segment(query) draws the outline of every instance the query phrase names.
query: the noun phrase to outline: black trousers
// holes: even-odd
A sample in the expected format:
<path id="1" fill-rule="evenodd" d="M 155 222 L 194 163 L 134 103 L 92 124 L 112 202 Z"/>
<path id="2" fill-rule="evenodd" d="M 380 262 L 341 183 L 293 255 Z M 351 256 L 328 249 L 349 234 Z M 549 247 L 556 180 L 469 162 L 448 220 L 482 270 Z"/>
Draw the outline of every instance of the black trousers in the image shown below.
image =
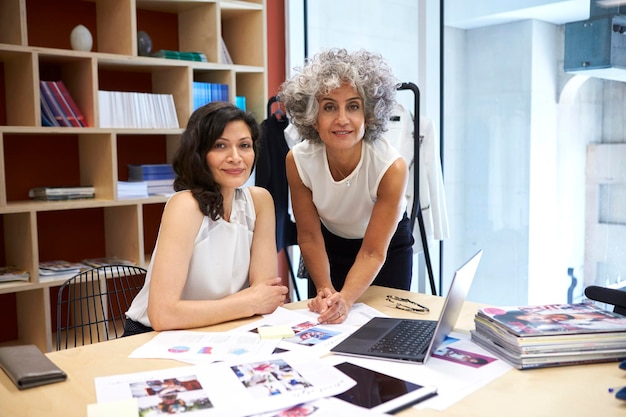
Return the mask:
<path id="1" fill-rule="evenodd" d="M 413 248 L 414 240 L 410 226 L 410 221 L 406 213 L 398 224 L 396 231 L 391 240 L 388 250 L 386 260 L 372 284 L 386 287 L 409 290 L 411 285 L 413 262 Z M 322 233 L 324 238 L 326 251 L 328 255 L 330 265 L 331 279 L 334 288 L 340 291 L 344 284 L 346 277 L 356 258 L 357 254 L 361 247 L 363 239 L 346 239 L 335 235 L 322 225 Z M 317 293 L 313 280 L 309 278 L 308 287 L 308 298 L 314 298 Z"/>
<path id="2" fill-rule="evenodd" d="M 144 325 L 131 319 L 127 318 L 126 319 L 124 327 L 124 332 L 122 337 L 130 336 L 153 331 L 153 328 Z"/>

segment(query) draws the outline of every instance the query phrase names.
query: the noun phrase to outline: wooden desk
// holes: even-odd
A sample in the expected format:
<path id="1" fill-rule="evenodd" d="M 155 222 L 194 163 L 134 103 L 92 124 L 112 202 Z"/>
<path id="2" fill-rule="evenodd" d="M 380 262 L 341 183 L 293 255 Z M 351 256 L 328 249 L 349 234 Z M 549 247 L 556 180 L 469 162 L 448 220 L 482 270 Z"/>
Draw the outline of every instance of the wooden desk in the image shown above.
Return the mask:
<path id="1" fill-rule="evenodd" d="M 606 391 L 609 386 L 626 386 L 626 372 L 619 370 L 616 363 L 540 369 L 523 371 L 512 370 L 444 411 L 407 409 L 397 415 L 404 416 L 454 416 L 463 417 L 514 416 L 534 417 L 538 416 L 601 417 L 626 416 L 626 402 L 618 400 Z M 87 405 L 96 402 L 94 382 L 95 377 L 181 366 L 180 362 L 162 359 L 129 359 L 128 354 L 151 339 L 154 335 L 150 333 L 47 354 L 55 363 L 68 373 L 68 381 L 60 383 L 19 391 L 4 373 L 0 371 L 0 415 L 4 417 L 85 416 Z M 409 297 L 432 308 L 429 318 L 436 319 L 444 300 L 440 297 L 410 293 L 379 287 L 371 287 L 359 300 L 389 315 L 415 317 L 409 313 L 390 308 L 385 301 L 385 295 L 392 293 Z M 466 332 L 473 327 L 473 317 L 479 305 L 468 301 L 457 324 L 457 330 Z M 249 319 L 213 326 L 204 330 L 225 331 L 253 320 Z M 306 301 L 287 305 L 287 308 L 305 308 Z"/>

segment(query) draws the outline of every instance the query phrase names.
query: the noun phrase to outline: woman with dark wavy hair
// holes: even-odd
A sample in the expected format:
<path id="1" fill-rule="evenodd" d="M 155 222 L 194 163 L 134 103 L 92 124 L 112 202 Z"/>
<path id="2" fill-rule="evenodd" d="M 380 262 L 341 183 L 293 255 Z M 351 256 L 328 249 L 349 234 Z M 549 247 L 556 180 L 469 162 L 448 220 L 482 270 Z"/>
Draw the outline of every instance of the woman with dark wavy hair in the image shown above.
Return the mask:
<path id="1" fill-rule="evenodd" d="M 268 191 L 258 187 L 242 187 L 250 176 L 255 163 L 256 145 L 259 138 L 259 127 L 253 116 L 228 103 L 215 101 L 197 109 L 190 118 L 173 161 L 173 166 L 176 176 L 174 183 L 175 194 L 171 196 L 164 208 L 157 240 L 144 285 L 126 314 L 128 318 L 124 335 L 130 335 L 146 331 L 197 328 L 257 314 L 268 314 L 284 303 L 288 290 L 277 275 L 277 254 L 275 240 L 275 218 L 273 201 Z"/>
<path id="2" fill-rule="evenodd" d="M 373 284 L 409 290 L 412 276 L 413 239 L 407 214 L 405 191 L 408 179 L 408 168 L 403 158 L 383 136 L 394 105 L 398 82 L 381 55 L 362 50 L 350 53 L 343 49 L 330 49 L 318 53 L 283 84 L 279 93 L 280 102 L 284 103 L 290 121 L 297 129 L 303 141 L 294 146 L 286 157 L 287 174 L 298 233 L 298 243 L 311 279 L 309 287 L 309 309 L 320 314 L 318 320 L 323 323 L 342 323 L 354 302 Z"/>

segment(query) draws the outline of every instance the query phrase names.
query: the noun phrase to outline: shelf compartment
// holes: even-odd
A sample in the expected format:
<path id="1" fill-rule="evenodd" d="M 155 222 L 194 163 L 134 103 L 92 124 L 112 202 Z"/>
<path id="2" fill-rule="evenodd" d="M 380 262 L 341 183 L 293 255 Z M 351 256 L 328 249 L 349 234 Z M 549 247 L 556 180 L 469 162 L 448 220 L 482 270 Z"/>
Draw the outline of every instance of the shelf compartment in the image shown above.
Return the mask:
<path id="1" fill-rule="evenodd" d="M 100 28 L 97 21 L 96 4 L 78 0 L 60 0 L 56 1 L 42 0 L 25 0 L 27 12 L 26 14 L 28 45 L 36 47 L 44 47 L 71 50 L 70 34 L 74 27 L 81 24 L 89 30 L 93 39 L 92 51 L 98 51 L 98 32 Z M 117 0 L 111 2 L 117 5 L 122 2 Z M 117 26 L 123 25 L 120 21 Z M 119 32 L 117 36 L 122 36 Z"/>
<path id="2" fill-rule="evenodd" d="M 193 81 L 196 82 L 210 83 L 227 85 L 228 91 L 228 96 L 227 101 L 234 103 L 235 99 L 234 87 L 235 83 L 234 72 L 230 70 L 213 70 L 195 69 L 193 72 Z M 193 108 L 193 101 L 194 89 L 192 86 L 192 110 Z M 215 99 L 210 101 L 216 101 Z"/>
<path id="3" fill-rule="evenodd" d="M 121 55 L 133 56 L 137 56 L 136 39 L 136 21 L 133 19 L 134 15 L 133 4 L 132 0 L 95 0 L 96 4 L 96 11 L 97 33 L 94 39 L 95 51 Z"/>
<path id="4" fill-rule="evenodd" d="M 218 19 L 218 8 L 216 2 L 190 1 L 171 1 L 137 0 L 137 30 L 144 30 L 152 38 L 152 53 L 162 49 L 183 52 L 202 52 L 207 58 L 208 62 L 217 63 L 219 54 Z"/>
<path id="5" fill-rule="evenodd" d="M 105 216 L 105 208 L 89 208 L 85 209 L 64 210 L 40 212 L 36 213 L 37 221 L 37 233 L 39 257 L 38 262 L 61 260 L 72 262 L 79 262 L 87 258 L 101 257 L 106 255 Z M 39 277 L 41 282 L 57 279 L 50 277 Z M 62 235 L 64 244 L 59 246 L 58 241 Z"/>
<path id="6" fill-rule="evenodd" d="M 0 55 L 0 75 L 4 75 L 0 80 L 0 125 L 7 126 L 40 126 L 40 111 L 38 89 L 34 90 L 36 66 L 34 53 L 15 50 L 1 50 Z"/>
<path id="7" fill-rule="evenodd" d="M 27 212 L 25 213 L 10 213 L 1 215 L 2 219 L 3 239 L 3 260 L 2 265 L 13 265 L 23 269 L 30 273 L 30 282 L 34 282 L 38 266 L 36 261 L 38 254 L 33 252 L 37 242 L 35 216 L 31 213 Z M 13 284 L 23 284 L 23 282 L 14 282 L 10 283 L 3 283 L 7 286 Z"/>
<path id="8" fill-rule="evenodd" d="M 265 29 L 265 11 L 261 8 L 256 10 L 249 8 L 229 8 L 222 6 L 221 15 L 221 35 L 223 38 L 234 65 L 242 65 L 266 67 L 266 48 L 267 43 Z M 244 42 L 240 40 L 244 39 L 248 40 Z"/>
<path id="9" fill-rule="evenodd" d="M 252 112 L 259 123 L 266 118 L 267 107 L 266 102 L 267 80 L 263 72 L 236 72 L 236 95 L 246 97 L 247 111 Z"/>
<path id="10" fill-rule="evenodd" d="M 113 198 L 113 185 L 115 180 L 113 176 L 112 136 L 108 134 L 19 134 L 3 133 L 3 142 L 4 162 L 6 174 L 6 203 L 29 200 L 28 192 L 31 188 L 45 186 L 96 186 L 96 198 Z M 32 166 L 37 166 L 39 170 L 33 171 Z"/>
<path id="11" fill-rule="evenodd" d="M 0 2 L 0 43 L 26 46 L 26 26 L 23 18 L 26 14 L 23 8 L 24 5 L 22 1 L 18 0 L 4 0 Z"/>
<path id="12" fill-rule="evenodd" d="M 128 181 L 128 164 L 136 165 L 147 164 L 160 164 L 171 163 L 171 158 L 168 157 L 168 135 L 117 135 L 117 175 L 119 180 L 124 181 Z"/>
<path id="13" fill-rule="evenodd" d="M 100 61 L 98 65 L 98 90 L 132 92 L 159 94 L 169 94 L 173 96 L 179 126 L 184 127 L 190 115 L 191 107 L 191 94 L 190 90 L 191 80 L 191 68 L 182 65 L 166 66 L 129 65 L 110 62 L 104 62 Z"/>
<path id="14" fill-rule="evenodd" d="M 94 102 L 95 104 L 94 89 L 96 82 L 93 58 L 80 56 L 66 55 L 65 56 L 53 53 L 39 52 L 38 57 L 39 80 L 46 81 L 63 81 L 72 98 L 80 111 L 84 116 L 87 127 L 95 127 Z M 39 111 L 36 126 L 41 126 L 41 116 Z M 39 86 L 37 82 L 37 93 L 36 97 L 40 98 L 39 91 Z"/>
<path id="15" fill-rule="evenodd" d="M 116 257 L 132 261 L 139 266 L 143 266 L 144 242 L 142 237 L 143 223 L 143 218 L 140 204 L 124 206 L 111 207 L 104 209 L 104 225 L 105 247 L 104 256 L 111 257 Z"/>
<path id="16" fill-rule="evenodd" d="M 80 262 L 85 258 L 112 257 L 117 257 L 135 262 L 141 266 L 143 259 L 142 217 L 140 207 L 134 204 L 106 207 L 40 212 L 37 213 L 37 233 L 39 257 L 39 262 L 63 259 L 70 262 Z M 38 276 L 40 282 L 46 285 L 60 278 Z M 64 245 L 58 245 L 59 236 L 63 236 Z"/>

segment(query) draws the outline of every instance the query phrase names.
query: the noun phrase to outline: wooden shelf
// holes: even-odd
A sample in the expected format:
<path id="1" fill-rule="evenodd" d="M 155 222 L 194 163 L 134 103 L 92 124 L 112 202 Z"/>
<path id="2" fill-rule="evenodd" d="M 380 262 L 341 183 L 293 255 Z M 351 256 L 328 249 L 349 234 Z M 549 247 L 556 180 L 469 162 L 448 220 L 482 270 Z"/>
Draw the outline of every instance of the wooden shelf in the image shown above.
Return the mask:
<path id="1" fill-rule="evenodd" d="M 45 352 L 52 349 L 54 297 L 49 295 L 64 279 L 42 280 L 38 273 L 38 262 L 55 259 L 77 262 L 88 257 L 118 256 L 146 267 L 156 240 L 161 213 L 167 198 L 160 196 L 138 199 L 118 199 L 116 182 L 128 179 L 127 164 L 167 163 L 171 161 L 187 121 L 193 110 L 193 81 L 228 84 L 229 100 L 234 102 L 236 96 L 246 96 L 248 108 L 260 122 L 266 117 L 267 79 L 266 0 L 58 0 L 5 0 L 0 3 L 0 232 L 3 236 L 0 245 L 0 265 L 13 264 L 30 272 L 30 282 L 0 283 L 0 304 L 15 305 L 14 312 L 2 311 L 4 320 L 15 321 L 18 335 L 0 334 L 0 344 L 35 343 Z M 100 128 L 99 90 L 172 94 L 180 129 Z M 63 81 L 90 127 L 48 127 L 42 126 L 39 81 Z M 28 191 L 32 186 L 88 185 L 96 187 L 95 199 L 50 202 L 29 200 Z M 140 29 L 152 36 L 153 52 L 161 49 L 204 53 L 208 62 L 138 56 L 137 33 Z M 79 24 L 85 25 L 93 36 L 93 46 L 90 52 L 71 50 L 69 37 L 71 29 Z M 221 41 L 223 37 L 234 64 L 222 62 Z"/>

